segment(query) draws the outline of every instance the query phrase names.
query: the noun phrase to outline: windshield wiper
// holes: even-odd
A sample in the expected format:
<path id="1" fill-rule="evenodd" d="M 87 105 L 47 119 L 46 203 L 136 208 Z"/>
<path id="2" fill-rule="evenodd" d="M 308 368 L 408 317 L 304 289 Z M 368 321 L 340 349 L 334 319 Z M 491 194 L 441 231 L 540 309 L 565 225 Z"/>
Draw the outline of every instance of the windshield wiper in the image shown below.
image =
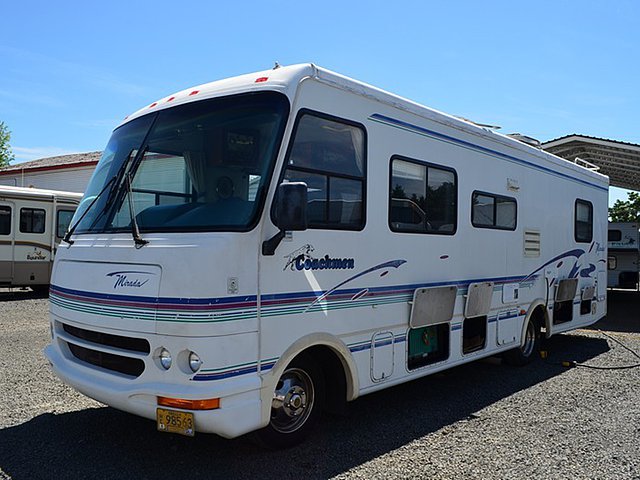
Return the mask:
<path id="1" fill-rule="evenodd" d="M 70 239 L 74 232 L 87 213 L 91 210 L 91 208 L 103 194 L 107 189 L 116 179 L 115 175 L 107 182 L 103 188 L 94 198 L 89 204 L 85 210 L 72 227 L 69 228 L 62 240 L 71 245 L 76 242 Z"/>
<path id="2" fill-rule="evenodd" d="M 149 243 L 149 242 L 141 237 L 139 227 L 137 223 L 136 216 L 133 204 L 132 193 L 133 195 L 131 184 L 131 176 L 130 172 L 126 174 L 125 178 L 129 208 L 131 223 L 132 234 L 135 245 L 136 248 L 140 248 L 145 245 Z"/>

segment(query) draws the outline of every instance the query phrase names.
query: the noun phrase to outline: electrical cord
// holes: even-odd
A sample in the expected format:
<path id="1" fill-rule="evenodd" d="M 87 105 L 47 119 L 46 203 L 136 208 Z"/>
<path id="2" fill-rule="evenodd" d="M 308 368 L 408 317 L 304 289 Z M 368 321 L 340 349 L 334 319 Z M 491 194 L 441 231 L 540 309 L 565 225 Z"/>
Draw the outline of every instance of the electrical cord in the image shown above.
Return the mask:
<path id="1" fill-rule="evenodd" d="M 595 370 L 620 370 L 631 369 L 640 367 L 640 362 L 635 364 L 616 366 L 604 366 L 590 365 L 574 361 L 568 361 L 554 362 L 546 361 L 547 364 L 554 365 L 559 365 L 568 368 L 578 367 Z M 613 341 L 635 356 L 636 358 L 640 359 L 640 355 L 635 351 L 614 337 L 598 329 L 597 332 Z M 548 357 L 548 352 L 544 350 L 540 352 L 542 358 L 546 360 Z"/>

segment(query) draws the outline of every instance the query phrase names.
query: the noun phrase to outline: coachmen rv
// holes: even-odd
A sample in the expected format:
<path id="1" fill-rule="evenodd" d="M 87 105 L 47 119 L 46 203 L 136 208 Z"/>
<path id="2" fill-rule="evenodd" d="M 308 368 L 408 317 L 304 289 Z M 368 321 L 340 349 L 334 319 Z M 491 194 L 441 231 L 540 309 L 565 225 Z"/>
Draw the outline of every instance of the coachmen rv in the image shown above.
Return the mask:
<path id="1" fill-rule="evenodd" d="M 155 420 L 160 431 L 193 435 L 197 430 L 232 438 L 255 430 L 261 442 L 274 447 L 293 445 L 308 435 L 324 410 L 337 410 L 362 395 L 488 356 L 502 354 L 507 362 L 524 365 L 535 357 L 540 338 L 594 323 L 606 313 L 608 178 L 513 139 L 306 63 L 200 85 L 163 98 L 130 116 L 114 131 L 56 259 L 50 294 L 53 339 L 45 352 L 58 376 L 84 394 L 122 410 Z"/>
<path id="2" fill-rule="evenodd" d="M 0 186 L 0 287 L 21 287 L 28 286 L 35 290 L 47 291 L 49 284 L 55 250 L 64 235 L 83 194 L 77 193 L 6 186 Z"/>

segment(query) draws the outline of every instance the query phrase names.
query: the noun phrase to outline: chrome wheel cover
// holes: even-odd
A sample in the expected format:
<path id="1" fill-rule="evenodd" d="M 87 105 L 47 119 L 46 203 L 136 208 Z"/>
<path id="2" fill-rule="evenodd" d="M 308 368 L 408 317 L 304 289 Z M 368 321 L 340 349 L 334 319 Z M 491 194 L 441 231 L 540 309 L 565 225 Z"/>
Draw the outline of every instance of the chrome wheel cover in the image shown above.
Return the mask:
<path id="1" fill-rule="evenodd" d="M 532 354 L 535 347 L 536 339 L 536 331 L 535 324 L 530 320 L 527 325 L 527 329 L 526 331 L 524 344 L 521 348 L 522 354 L 523 356 L 528 358 Z"/>
<path id="2" fill-rule="evenodd" d="M 313 381 L 307 372 L 298 368 L 290 368 L 283 373 L 276 387 L 272 401 L 271 416 L 271 426 L 277 431 L 281 433 L 293 433 L 305 424 L 311 413 L 314 405 L 315 395 Z"/>

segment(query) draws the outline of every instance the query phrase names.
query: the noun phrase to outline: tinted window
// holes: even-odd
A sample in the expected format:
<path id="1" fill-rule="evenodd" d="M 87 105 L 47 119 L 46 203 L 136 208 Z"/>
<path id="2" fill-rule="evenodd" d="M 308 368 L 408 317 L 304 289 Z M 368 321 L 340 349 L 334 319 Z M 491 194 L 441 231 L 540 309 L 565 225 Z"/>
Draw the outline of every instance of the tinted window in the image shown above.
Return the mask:
<path id="1" fill-rule="evenodd" d="M 56 231 L 56 236 L 59 238 L 63 238 L 66 232 L 67 231 L 75 210 L 58 210 L 57 214 Z"/>
<path id="2" fill-rule="evenodd" d="M 517 204 L 515 199 L 498 195 L 479 192 L 474 192 L 472 196 L 472 223 L 475 227 L 500 229 L 509 230 L 515 230 L 517 221 Z"/>
<path id="3" fill-rule="evenodd" d="M 621 230 L 608 230 L 608 241 L 611 242 L 618 242 L 622 240 L 622 234 Z"/>
<path id="4" fill-rule="evenodd" d="M 391 177 L 389 215 L 390 227 L 393 231 L 444 234 L 455 234 L 457 219 L 457 195 L 456 176 L 453 170 L 416 161 L 405 159 L 393 158 L 391 165 Z"/>
<path id="5" fill-rule="evenodd" d="M 297 124 L 287 161 L 284 177 L 286 181 L 307 183 L 308 192 L 308 207 L 307 212 L 309 228 L 360 230 L 364 225 L 365 159 L 365 133 L 362 127 L 337 119 L 310 113 L 303 113 Z"/>
<path id="6" fill-rule="evenodd" d="M 11 232 L 11 207 L 5 206 L 0 206 L 0 235 L 9 235 Z"/>
<path id="7" fill-rule="evenodd" d="M 25 208 L 21 208 L 20 213 L 20 232 L 25 233 L 44 233 L 45 229 L 45 210 L 41 209 Z"/>
<path id="8" fill-rule="evenodd" d="M 593 207 L 592 203 L 584 200 L 576 200 L 575 207 L 575 218 L 574 233 L 576 242 L 582 242 L 587 243 L 592 241 L 593 235 Z"/>

